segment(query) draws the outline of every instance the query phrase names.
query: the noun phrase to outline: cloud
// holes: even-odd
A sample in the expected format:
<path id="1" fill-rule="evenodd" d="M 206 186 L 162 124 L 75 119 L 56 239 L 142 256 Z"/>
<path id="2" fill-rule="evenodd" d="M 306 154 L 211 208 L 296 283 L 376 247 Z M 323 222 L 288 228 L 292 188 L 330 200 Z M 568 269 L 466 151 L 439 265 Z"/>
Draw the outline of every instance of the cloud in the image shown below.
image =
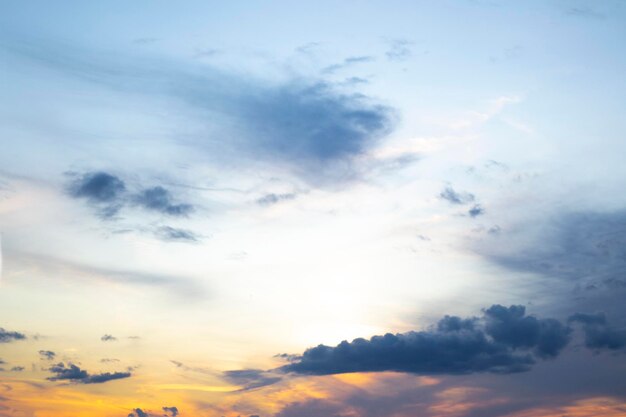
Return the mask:
<path id="1" fill-rule="evenodd" d="M 175 204 L 169 191 L 160 186 L 145 189 L 135 196 L 134 200 L 137 204 L 146 209 L 173 216 L 186 216 L 192 212 L 194 208 L 191 204 L 183 203 Z"/>
<path id="2" fill-rule="evenodd" d="M 42 359 L 49 360 L 53 360 L 56 356 L 55 352 L 47 350 L 39 350 L 39 352 L 38 352 Z"/>
<path id="3" fill-rule="evenodd" d="M 27 338 L 24 334 L 14 331 L 8 331 L 3 328 L 0 328 L 0 343 L 7 343 L 18 340 L 23 340 Z"/>
<path id="4" fill-rule="evenodd" d="M 126 185 L 122 180 L 115 176 L 105 172 L 92 172 L 84 174 L 78 179 L 74 181 L 70 188 L 70 194 L 77 198 L 85 198 L 93 202 L 102 203 L 108 203 L 118 199 L 123 194 L 126 189 Z"/>
<path id="5" fill-rule="evenodd" d="M 492 261 L 512 270 L 535 273 L 552 278 L 566 280 L 584 289 L 590 290 L 603 288 L 608 290 L 604 295 L 618 294 L 626 285 L 626 280 L 623 273 L 626 269 L 626 211 L 602 212 L 561 213 L 543 222 L 527 222 L 517 233 L 508 235 L 510 243 L 523 242 L 518 245 L 504 245 L 494 240 L 491 245 L 479 247 L 478 251 Z"/>
<path id="6" fill-rule="evenodd" d="M 106 334 L 101 337 L 101 341 L 105 342 L 112 341 L 117 341 L 117 338 L 109 334 Z"/>
<path id="7" fill-rule="evenodd" d="M 614 350 L 619 350 L 626 347 L 626 330 L 620 329 L 616 329 L 608 324 L 605 313 L 588 314 L 582 313 L 577 313 L 569 317 L 568 321 L 573 322 L 577 322 L 582 324 L 585 337 L 585 346 L 596 351 L 603 349 Z"/>
<path id="8" fill-rule="evenodd" d="M 114 380 L 127 378 L 131 376 L 131 372 L 117 372 L 109 373 L 109 372 L 97 374 L 90 374 L 86 371 L 71 363 L 65 364 L 61 362 L 49 368 L 49 371 L 55 375 L 46 379 L 53 381 L 61 381 L 65 380 L 76 383 L 87 384 L 99 384 Z"/>
<path id="9" fill-rule="evenodd" d="M 73 180 L 69 186 L 69 194 L 75 198 L 83 198 L 98 207 L 100 217 L 104 219 L 110 219 L 117 215 L 122 209 L 130 204 L 165 215 L 179 217 L 186 217 L 194 211 L 194 205 L 187 203 L 177 203 L 169 190 L 161 186 L 156 186 L 143 189 L 133 195 L 129 193 L 127 184 L 120 178 L 112 174 L 104 172 L 88 172 L 83 174 L 78 178 Z"/>
<path id="10" fill-rule="evenodd" d="M 25 370 L 25 367 L 23 366 L 15 366 L 11 368 L 11 371 L 14 372 L 21 372 Z"/>
<path id="11" fill-rule="evenodd" d="M 177 416 L 179 413 L 177 407 L 162 407 L 162 410 L 167 413 L 171 413 L 171 417 L 177 417 Z"/>
<path id="12" fill-rule="evenodd" d="M 516 306 L 504 307 L 500 305 L 494 305 L 485 311 L 486 324 L 485 331 L 494 341 L 514 348 L 533 349 L 536 355 L 542 357 L 555 357 L 569 342 L 571 329 L 555 319 L 538 319 L 532 316 L 526 316 L 525 306 Z"/>
<path id="13" fill-rule="evenodd" d="M 166 241 L 173 241 L 194 242 L 198 242 L 199 238 L 196 234 L 189 230 L 171 227 L 169 226 L 162 226 L 157 229 L 155 233 L 159 239 Z"/>
<path id="14" fill-rule="evenodd" d="M 473 194 L 465 192 L 459 192 L 455 191 L 452 187 L 446 187 L 439 195 L 439 197 L 453 204 L 461 205 L 473 202 L 475 200 L 475 196 Z"/>
<path id="15" fill-rule="evenodd" d="M 407 59 L 411 56 L 412 52 L 411 46 L 415 43 L 407 40 L 398 39 L 390 41 L 390 48 L 385 54 L 388 60 L 393 61 L 402 61 Z"/>
<path id="16" fill-rule="evenodd" d="M 322 69 L 322 73 L 328 74 L 332 74 L 338 71 L 352 66 L 356 64 L 372 62 L 375 61 L 375 58 L 371 56 L 355 56 L 349 57 L 344 59 L 341 63 L 331 65 L 326 67 Z"/>
<path id="17" fill-rule="evenodd" d="M 477 204 L 468 210 L 468 214 L 472 217 L 474 218 L 484 214 L 485 213 L 485 209 L 481 206 Z"/>
<path id="18" fill-rule="evenodd" d="M 273 205 L 281 201 L 292 200 L 296 198 L 296 193 L 289 193 L 277 194 L 271 193 L 265 195 L 257 200 L 257 204 L 264 206 L 268 206 Z"/>
<path id="19" fill-rule="evenodd" d="M 245 369 L 241 370 L 237 370 L 225 371 L 221 376 L 229 382 L 243 387 L 240 391 L 245 391 L 274 384 L 280 381 L 282 377 L 270 371 L 266 371 L 257 369 Z"/>
<path id="20" fill-rule="evenodd" d="M 485 311 L 485 315 L 481 319 L 475 318 L 464 319 L 445 315 L 432 330 L 375 336 L 368 340 L 360 338 L 349 342 L 345 341 L 334 347 L 322 345 L 307 349 L 300 359 L 280 368 L 284 372 L 312 375 L 321 375 L 357 372 L 378 372 L 391 371 L 422 374 L 461 374 L 482 372 L 507 373 L 527 371 L 536 361 L 536 357 L 543 358 L 556 356 L 569 340 L 569 328 L 554 319 L 541 320 L 526 315 L 523 306 L 506 307 L 495 305 Z"/>
<path id="21" fill-rule="evenodd" d="M 132 411 L 135 413 L 131 413 L 127 416 L 130 417 L 147 417 L 149 416 L 148 413 L 139 408 L 136 408 Z"/>
<path id="22" fill-rule="evenodd" d="M 336 85 L 321 80 L 294 76 L 292 72 L 285 72 L 285 78 L 279 81 L 271 81 L 255 78 L 247 74 L 227 73 L 216 68 L 162 60 L 121 56 L 48 41 L 29 41 L 21 39 L 4 45 L 7 51 L 73 78 L 96 84 L 121 93 L 143 94 L 147 97 L 168 97 L 189 107 L 189 116 L 211 128 L 211 133 L 199 133 L 186 138 L 185 142 L 205 154 L 208 160 L 229 164 L 250 160 L 271 162 L 289 169 L 295 174 L 311 182 L 319 183 L 331 176 L 336 179 L 338 170 L 342 176 L 349 169 L 344 162 L 363 153 L 379 139 L 393 131 L 398 117 L 395 110 L 357 92 L 347 92 Z M 362 56 L 347 58 L 341 65 L 350 65 L 374 59 Z"/>

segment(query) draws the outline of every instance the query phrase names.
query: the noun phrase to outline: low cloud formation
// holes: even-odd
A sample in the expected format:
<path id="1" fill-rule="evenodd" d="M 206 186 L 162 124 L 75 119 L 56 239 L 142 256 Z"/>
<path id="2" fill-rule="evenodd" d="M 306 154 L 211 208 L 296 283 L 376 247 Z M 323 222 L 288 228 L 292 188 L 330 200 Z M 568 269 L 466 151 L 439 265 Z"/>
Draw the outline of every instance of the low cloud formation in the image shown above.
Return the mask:
<path id="1" fill-rule="evenodd" d="M 0 343 L 7 343 L 19 340 L 23 340 L 27 338 L 24 334 L 14 331 L 8 331 L 3 328 L 0 328 Z"/>
<path id="2" fill-rule="evenodd" d="M 462 374 L 482 372 L 503 373 L 523 372 L 529 370 L 538 358 L 548 358 L 556 356 L 567 344 L 570 338 L 570 328 L 554 319 L 540 319 L 525 315 L 525 308 L 521 306 L 506 307 L 495 305 L 486 310 L 482 318 L 466 318 L 447 316 L 440 320 L 434 328 L 425 331 L 375 336 L 368 340 L 360 338 L 349 342 L 345 341 L 334 347 L 322 345 L 306 350 L 300 359 L 280 368 L 284 372 L 312 375 L 321 375 L 357 372 L 378 372 L 391 371 L 422 374 Z"/>
<path id="3" fill-rule="evenodd" d="M 470 203 L 475 201 L 475 197 L 473 194 L 466 192 L 459 192 L 455 191 L 452 187 L 446 187 L 439 195 L 439 197 L 447 201 L 452 204 L 459 205 Z"/>
<path id="4" fill-rule="evenodd" d="M 117 338 L 109 334 L 106 334 L 101 337 L 101 341 L 105 342 L 112 341 L 117 341 Z"/>
<path id="5" fill-rule="evenodd" d="M 54 376 L 46 378 L 51 381 L 69 381 L 74 383 L 87 384 L 95 384 L 104 383 L 109 381 L 131 377 L 131 372 L 117 372 L 109 373 L 109 372 L 97 374 L 90 374 L 86 371 L 71 363 L 66 364 L 61 362 L 49 368 L 49 371 L 54 374 Z"/>
<path id="6" fill-rule="evenodd" d="M 569 317 L 568 321 L 582 324 L 585 340 L 585 345 L 589 348 L 598 351 L 603 349 L 612 350 L 620 350 L 626 348 L 626 330 L 622 329 L 617 329 L 609 325 L 604 313 L 589 314 L 581 313 L 577 313 Z"/>
<path id="7" fill-rule="evenodd" d="M 55 352 L 47 350 L 39 350 L 39 352 L 38 352 L 41 357 L 41 359 L 50 360 L 51 360 L 55 359 L 56 355 Z"/>

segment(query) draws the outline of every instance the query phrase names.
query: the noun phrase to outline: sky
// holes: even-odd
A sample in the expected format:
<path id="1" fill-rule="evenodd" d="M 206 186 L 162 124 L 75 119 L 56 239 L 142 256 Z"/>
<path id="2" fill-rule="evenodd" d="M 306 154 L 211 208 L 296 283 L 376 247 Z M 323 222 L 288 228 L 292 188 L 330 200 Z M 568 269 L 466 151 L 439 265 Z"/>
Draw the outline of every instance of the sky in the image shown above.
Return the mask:
<path id="1" fill-rule="evenodd" d="M 108 2 L 7 0 L 0 3 L 0 417 L 581 417 L 626 415 L 626 164 L 626 2 L 619 0 L 523 1 L 474 0 L 440 1 L 114 1 Z"/>

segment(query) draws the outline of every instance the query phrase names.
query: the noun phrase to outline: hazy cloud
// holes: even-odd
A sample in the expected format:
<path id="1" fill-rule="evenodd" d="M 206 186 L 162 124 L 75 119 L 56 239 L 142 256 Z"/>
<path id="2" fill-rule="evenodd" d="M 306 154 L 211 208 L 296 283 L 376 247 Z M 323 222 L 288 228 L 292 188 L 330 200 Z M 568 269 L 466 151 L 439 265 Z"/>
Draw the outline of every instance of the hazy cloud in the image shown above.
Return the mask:
<path id="1" fill-rule="evenodd" d="M 56 356 L 55 352 L 47 350 L 39 350 L 39 352 L 38 352 L 42 359 L 49 360 L 53 360 Z"/>
<path id="2" fill-rule="evenodd" d="M 465 192 L 459 192 L 455 191 L 452 187 L 446 187 L 439 195 L 439 197 L 453 204 L 461 205 L 473 202 L 475 200 L 475 196 L 473 194 Z"/>
<path id="3" fill-rule="evenodd" d="M 14 331 L 8 331 L 3 328 L 0 328 L 0 343 L 7 343 L 18 340 L 23 340 L 27 338 L 24 334 Z"/>

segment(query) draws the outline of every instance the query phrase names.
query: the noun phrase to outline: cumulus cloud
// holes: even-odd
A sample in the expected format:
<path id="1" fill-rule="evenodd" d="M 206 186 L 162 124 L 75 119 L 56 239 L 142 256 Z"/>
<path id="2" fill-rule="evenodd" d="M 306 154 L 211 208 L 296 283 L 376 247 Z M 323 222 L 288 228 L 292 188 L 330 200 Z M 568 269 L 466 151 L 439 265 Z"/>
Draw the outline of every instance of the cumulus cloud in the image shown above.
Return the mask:
<path id="1" fill-rule="evenodd" d="M 39 350 L 39 352 L 38 352 L 41 357 L 41 359 L 49 360 L 53 360 L 56 356 L 56 353 L 52 351 L 48 350 Z"/>
<path id="2" fill-rule="evenodd" d="M 117 338 L 112 335 L 108 334 L 106 334 L 101 337 L 101 341 L 105 342 L 112 341 L 117 341 Z"/>
<path id="3" fill-rule="evenodd" d="M 155 414 L 150 411 L 145 409 L 137 408 L 133 409 L 131 413 L 128 414 L 128 417 L 153 417 L 157 416 L 160 417 L 164 416 L 169 417 L 176 417 L 179 415 L 179 411 L 177 407 L 173 406 L 169 407 L 164 405 L 161 410 L 166 414 Z"/>
<path id="4" fill-rule="evenodd" d="M 8 331 L 3 328 L 0 328 L 0 343 L 7 343 L 19 340 L 23 340 L 27 338 L 24 334 L 14 331 Z"/>
<path id="5" fill-rule="evenodd" d="M 459 317 L 445 316 L 431 330 L 375 336 L 368 340 L 360 338 L 349 342 L 345 341 L 334 347 L 322 345 L 306 350 L 300 359 L 280 368 L 282 371 L 300 374 L 320 375 L 356 372 L 376 372 L 391 371 L 422 374 L 460 374 L 481 372 L 508 373 L 527 371 L 540 358 L 555 357 L 569 340 L 570 328 L 553 319 L 539 319 L 525 315 L 524 306 L 506 307 L 495 305 L 486 310 L 482 318 L 463 319 Z"/>
<path id="6" fill-rule="evenodd" d="M 55 375 L 46 379 L 53 381 L 69 381 L 74 383 L 89 384 L 99 384 L 114 380 L 127 378 L 131 376 L 131 372 L 119 372 L 94 374 L 90 374 L 86 371 L 71 363 L 66 364 L 61 362 L 47 369 Z"/>
<path id="7" fill-rule="evenodd" d="M 476 200 L 473 194 L 466 192 L 456 192 L 453 188 L 448 186 L 439 194 L 439 197 L 453 204 L 460 205 L 470 203 Z"/>

